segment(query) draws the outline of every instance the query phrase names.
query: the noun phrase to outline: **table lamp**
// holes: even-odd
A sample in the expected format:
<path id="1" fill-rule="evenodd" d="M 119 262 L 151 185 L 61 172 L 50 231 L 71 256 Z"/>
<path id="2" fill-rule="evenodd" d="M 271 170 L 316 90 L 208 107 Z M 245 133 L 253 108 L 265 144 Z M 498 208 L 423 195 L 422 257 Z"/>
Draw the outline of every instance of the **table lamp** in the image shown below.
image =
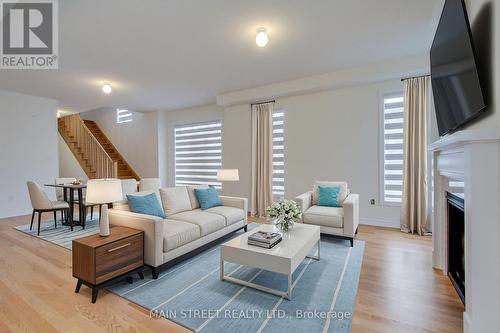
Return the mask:
<path id="1" fill-rule="evenodd" d="M 217 174 L 216 179 L 219 181 L 239 181 L 239 173 L 238 169 L 219 169 L 218 171 L 217 169 Z"/>
<path id="2" fill-rule="evenodd" d="M 100 229 L 100 236 L 109 236 L 110 233 L 109 228 L 108 204 L 118 201 L 123 200 L 121 181 L 118 179 L 92 179 L 87 181 L 86 202 L 92 204 L 105 205 L 100 207 L 99 225 Z"/>

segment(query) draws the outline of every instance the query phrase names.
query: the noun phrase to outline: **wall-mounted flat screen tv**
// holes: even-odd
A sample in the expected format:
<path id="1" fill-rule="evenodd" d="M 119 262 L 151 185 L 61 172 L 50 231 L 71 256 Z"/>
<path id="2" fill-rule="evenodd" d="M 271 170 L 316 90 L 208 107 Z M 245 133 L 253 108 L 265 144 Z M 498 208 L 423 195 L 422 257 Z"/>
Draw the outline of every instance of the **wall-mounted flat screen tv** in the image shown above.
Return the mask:
<path id="1" fill-rule="evenodd" d="M 463 0 L 446 0 L 443 9 L 430 52 L 431 76 L 434 101 L 439 132 L 441 136 L 456 130 L 480 114 L 486 107 L 485 99 L 476 65 L 476 59 L 470 27 L 466 10 Z"/>

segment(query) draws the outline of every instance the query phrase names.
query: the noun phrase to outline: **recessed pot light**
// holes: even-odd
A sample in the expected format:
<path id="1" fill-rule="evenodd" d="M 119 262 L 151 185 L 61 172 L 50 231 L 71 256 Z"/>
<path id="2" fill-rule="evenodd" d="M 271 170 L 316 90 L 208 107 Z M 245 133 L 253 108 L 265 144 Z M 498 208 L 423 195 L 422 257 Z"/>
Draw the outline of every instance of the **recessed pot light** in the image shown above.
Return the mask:
<path id="1" fill-rule="evenodd" d="M 264 47 L 267 45 L 269 38 L 267 34 L 267 32 L 265 28 L 261 28 L 257 29 L 257 34 L 255 40 L 256 44 L 260 47 Z"/>
<path id="2" fill-rule="evenodd" d="M 102 91 L 106 94 L 110 94 L 112 92 L 112 88 L 110 84 L 107 83 L 102 85 Z"/>

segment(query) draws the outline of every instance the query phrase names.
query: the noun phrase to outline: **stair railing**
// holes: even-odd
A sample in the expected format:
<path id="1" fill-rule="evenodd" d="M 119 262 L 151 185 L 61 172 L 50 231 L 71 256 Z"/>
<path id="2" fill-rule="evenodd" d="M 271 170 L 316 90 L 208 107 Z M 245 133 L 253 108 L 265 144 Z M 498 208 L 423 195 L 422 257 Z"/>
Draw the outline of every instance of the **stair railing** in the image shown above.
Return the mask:
<path id="1" fill-rule="evenodd" d="M 87 127 L 81 118 L 77 113 L 60 118 L 68 132 L 68 135 L 75 141 L 77 146 L 82 154 L 84 159 L 87 159 L 91 168 L 95 173 L 95 178 L 118 178 L 118 163 L 111 158 L 99 142 Z"/>

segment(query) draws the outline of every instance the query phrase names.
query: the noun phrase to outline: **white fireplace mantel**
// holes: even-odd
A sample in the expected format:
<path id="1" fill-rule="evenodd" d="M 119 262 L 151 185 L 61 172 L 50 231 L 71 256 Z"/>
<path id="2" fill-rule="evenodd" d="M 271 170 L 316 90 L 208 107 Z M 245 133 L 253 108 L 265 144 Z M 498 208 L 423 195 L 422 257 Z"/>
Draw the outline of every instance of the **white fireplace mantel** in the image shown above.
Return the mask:
<path id="1" fill-rule="evenodd" d="M 447 275 L 447 216 L 446 193 L 449 179 L 464 181 L 465 217 L 465 261 L 466 269 L 465 276 L 466 284 L 465 293 L 464 332 L 500 332 L 500 272 L 500 131 L 463 130 L 442 138 L 427 147 L 432 154 L 434 173 L 434 202 L 432 214 L 433 240 L 433 248 L 432 261 L 433 267 L 440 269 Z"/>
<path id="2" fill-rule="evenodd" d="M 488 142 L 494 142 L 500 140 L 500 131 L 492 130 L 463 130 L 441 138 L 438 140 L 428 145 L 428 150 L 433 151 L 437 151 L 451 149 L 455 147 L 459 147 L 468 144 L 477 142 L 481 143 Z"/>

